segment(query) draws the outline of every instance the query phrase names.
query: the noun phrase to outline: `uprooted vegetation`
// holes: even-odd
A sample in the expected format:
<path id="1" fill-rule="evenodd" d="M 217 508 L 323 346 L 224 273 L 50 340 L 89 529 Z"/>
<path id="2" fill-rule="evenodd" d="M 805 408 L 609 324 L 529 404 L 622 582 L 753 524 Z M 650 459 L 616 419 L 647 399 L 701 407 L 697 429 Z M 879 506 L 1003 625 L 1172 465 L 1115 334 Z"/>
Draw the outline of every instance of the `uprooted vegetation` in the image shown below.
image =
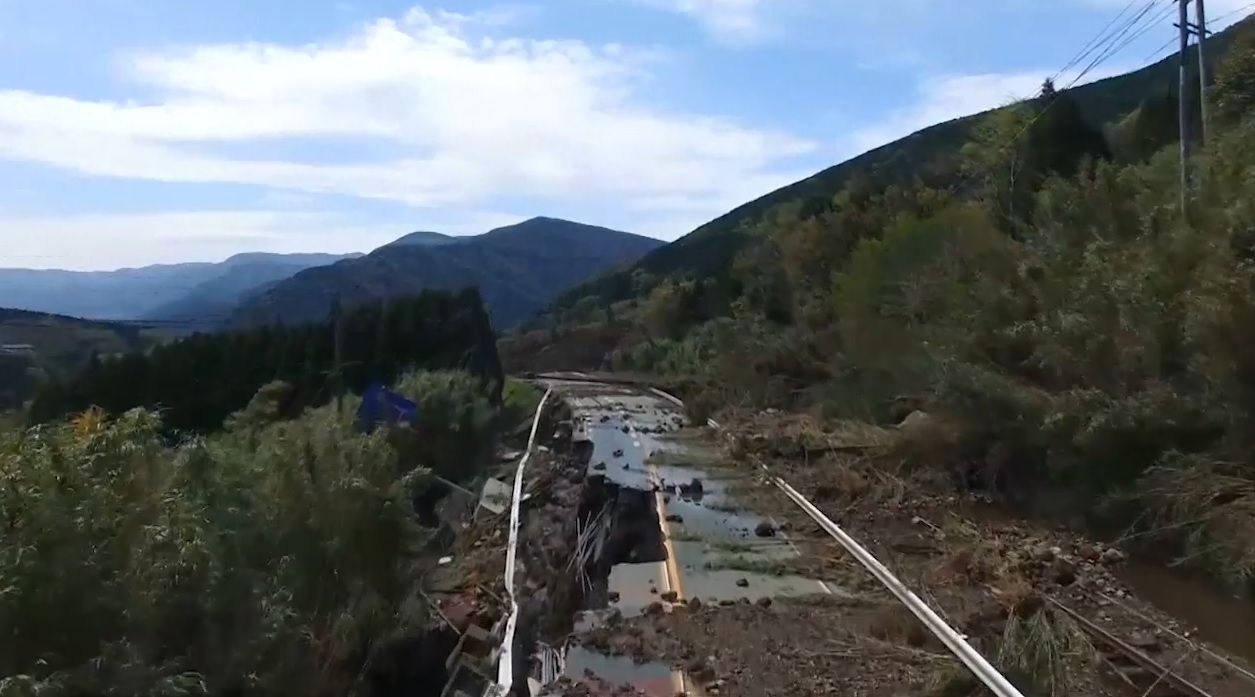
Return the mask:
<path id="1" fill-rule="evenodd" d="M 275 405 L 290 388 L 279 382 L 266 387 L 219 432 L 172 442 L 158 412 L 136 409 L 112 417 L 95 408 L 62 422 L 0 432 L 0 526 L 0 626 L 7 628 L 0 649 L 0 696 L 34 695 L 384 695 L 439 679 L 444 668 L 428 675 L 426 665 L 444 665 L 439 638 L 429 634 L 433 614 L 419 589 L 439 553 L 434 529 L 421 526 L 414 508 L 433 485 L 432 470 L 456 480 L 474 480 L 501 426 L 490 399 L 491 388 L 469 374 L 444 372 L 404 376 L 398 387 L 422 404 L 421 443 L 396 426 L 362 434 L 355 423 L 356 398 L 284 419 Z"/>

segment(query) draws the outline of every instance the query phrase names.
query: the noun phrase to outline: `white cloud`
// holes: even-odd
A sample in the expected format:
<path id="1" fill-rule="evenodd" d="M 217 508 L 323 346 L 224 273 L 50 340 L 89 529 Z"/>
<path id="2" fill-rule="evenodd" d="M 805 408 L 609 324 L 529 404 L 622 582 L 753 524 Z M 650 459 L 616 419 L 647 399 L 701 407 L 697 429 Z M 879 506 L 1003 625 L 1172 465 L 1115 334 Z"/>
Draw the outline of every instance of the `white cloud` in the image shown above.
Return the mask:
<path id="1" fill-rule="evenodd" d="M 918 83 L 914 100 L 907 106 L 894 110 L 878 123 L 854 130 L 839 146 L 843 157 L 852 157 L 898 139 L 935 124 L 978 113 L 1038 95 L 1045 78 L 1050 77 L 1055 70 L 963 75 L 945 75 L 926 78 Z M 1098 68 L 1083 79 L 1083 83 L 1127 72 L 1128 66 Z M 1074 70 L 1059 77 L 1056 83 L 1060 88 L 1070 85 L 1077 77 Z"/>
<path id="2" fill-rule="evenodd" d="M 10 267 L 100 270 L 152 264 L 192 261 L 219 261 L 240 251 L 349 253 L 367 252 L 418 228 L 435 228 L 453 235 L 477 233 L 520 221 L 523 216 L 484 211 L 404 225 L 362 222 L 344 214 L 312 211 L 264 210 L 228 210 L 28 216 L 0 216 L 0 248 L 5 249 L 4 265 Z"/>
<path id="3" fill-rule="evenodd" d="M 642 0 L 648 4 L 677 12 L 693 17 L 708 31 L 719 39 L 736 42 L 750 41 L 762 38 L 767 32 L 767 20 L 764 13 L 769 3 L 765 0 Z M 777 4 L 783 0 L 773 0 Z"/>
<path id="4" fill-rule="evenodd" d="M 810 151 L 814 144 L 780 131 L 756 129 L 716 116 L 662 111 L 648 106 L 637 85 L 646 61 L 622 46 L 494 37 L 483 18 L 415 9 L 400 19 L 377 19 L 341 40 L 297 47 L 260 43 L 213 45 L 138 54 L 122 61 L 123 72 L 153 98 L 104 101 L 16 90 L 0 91 L 0 157 L 49 164 L 83 174 L 171 182 L 225 182 L 398 201 L 417 207 L 471 206 L 502 194 L 556 201 L 566 199 L 632 201 L 666 194 L 682 197 L 688 205 L 710 200 L 710 216 L 720 212 L 715 203 L 729 187 L 767 191 L 797 174 L 780 168 L 783 159 Z M 224 147 L 278 138 L 295 140 L 313 154 L 325 139 L 365 138 L 383 142 L 393 158 L 329 163 L 310 158 L 251 158 L 226 154 Z"/>

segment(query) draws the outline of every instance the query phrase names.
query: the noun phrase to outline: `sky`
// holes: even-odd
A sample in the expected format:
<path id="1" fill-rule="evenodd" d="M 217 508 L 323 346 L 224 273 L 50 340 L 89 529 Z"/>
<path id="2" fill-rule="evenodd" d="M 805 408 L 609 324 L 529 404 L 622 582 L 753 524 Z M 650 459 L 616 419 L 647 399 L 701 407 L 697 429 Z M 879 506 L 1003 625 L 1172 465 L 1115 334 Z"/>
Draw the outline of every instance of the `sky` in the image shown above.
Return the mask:
<path id="1" fill-rule="evenodd" d="M 439 3 L 362 0 L 0 0 L 0 266 L 92 270 L 184 261 L 217 261 L 242 251 L 329 252 L 367 251 L 416 229 L 471 235 L 538 215 L 566 218 L 671 240 L 747 201 L 923 127 L 1030 96 L 1123 10 L 1152 0 L 450 0 Z M 1093 70 L 1084 81 L 1137 68 L 1172 52 L 1171 0 L 1155 0 L 1145 34 Z M 1216 30 L 1255 10 L 1249 0 L 1207 0 Z"/>

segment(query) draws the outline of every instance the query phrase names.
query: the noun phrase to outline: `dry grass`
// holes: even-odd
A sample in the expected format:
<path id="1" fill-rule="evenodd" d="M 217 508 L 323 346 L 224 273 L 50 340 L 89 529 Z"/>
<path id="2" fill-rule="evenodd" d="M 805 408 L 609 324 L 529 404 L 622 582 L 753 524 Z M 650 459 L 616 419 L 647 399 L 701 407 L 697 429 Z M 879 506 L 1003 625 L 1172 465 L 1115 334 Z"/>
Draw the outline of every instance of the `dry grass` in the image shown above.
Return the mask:
<path id="1" fill-rule="evenodd" d="M 1071 618 L 1041 609 L 1028 616 L 1012 615 L 1006 624 L 999 652 L 999 662 L 1003 670 L 1016 672 L 1030 679 L 1048 697 L 1059 697 L 1074 694 L 1078 686 L 1077 676 L 1084 674 L 1080 667 L 1094 664 L 1098 659 L 1098 652 L 1084 631 Z"/>

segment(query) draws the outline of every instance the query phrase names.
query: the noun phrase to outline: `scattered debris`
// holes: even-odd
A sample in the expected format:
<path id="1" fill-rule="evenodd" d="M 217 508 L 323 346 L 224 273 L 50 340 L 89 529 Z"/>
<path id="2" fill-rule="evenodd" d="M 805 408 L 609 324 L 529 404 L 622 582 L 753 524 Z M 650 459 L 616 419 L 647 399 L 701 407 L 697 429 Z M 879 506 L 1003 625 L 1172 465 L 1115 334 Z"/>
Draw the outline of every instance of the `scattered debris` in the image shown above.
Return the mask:
<path id="1" fill-rule="evenodd" d="M 761 521 L 755 528 L 755 534 L 759 537 L 774 537 L 776 533 L 776 528 L 768 521 Z"/>

